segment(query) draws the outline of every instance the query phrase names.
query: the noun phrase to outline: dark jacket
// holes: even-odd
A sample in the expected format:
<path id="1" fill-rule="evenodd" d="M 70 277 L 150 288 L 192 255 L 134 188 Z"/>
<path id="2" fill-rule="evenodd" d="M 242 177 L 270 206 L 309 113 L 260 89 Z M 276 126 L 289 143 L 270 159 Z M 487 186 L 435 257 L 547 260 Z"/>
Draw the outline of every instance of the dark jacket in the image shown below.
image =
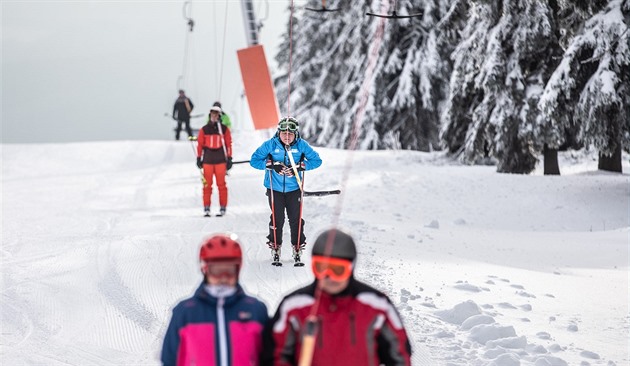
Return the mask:
<path id="1" fill-rule="evenodd" d="M 332 295 L 322 292 L 317 308 L 318 330 L 316 337 L 312 366 L 337 366 L 360 365 L 364 366 L 393 365 L 410 365 L 411 349 L 407 335 L 398 312 L 386 295 L 352 277 L 348 287 L 340 294 Z M 315 293 L 317 281 L 294 292 L 284 298 L 272 320 L 265 328 L 263 357 L 265 364 L 274 366 L 297 365 L 302 347 L 302 335 L 306 319 L 311 313 L 312 307 L 316 302 Z"/>
<path id="2" fill-rule="evenodd" d="M 165 336 L 161 356 L 161 360 L 164 365 L 186 365 L 209 366 L 221 365 L 220 360 L 224 354 L 229 365 L 236 366 L 250 366 L 259 364 L 262 347 L 262 333 L 263 327 L 268 320 L 268 315 L 266 306 L 254 297 L 247 296 L 239 285 L 235 294 L 224 299 L 219 299 L 208 294 L 203 283 L 196 291 L 193 297 L 179 303 L 173 310 L 172 318 Z M 221 346 L 224 339 L 225 348 Z"/>
<path id="3" fill-rule="evenodd" d="M 193 111 L 194 105 L 191 100 L 187 97 L 178 97 L 174 105 L 172 117 L 177 120 L 182 121 L 190 121 L 190 111 Z M 187 100 L 190 110 L 186 107 L 186 102 Z"/>

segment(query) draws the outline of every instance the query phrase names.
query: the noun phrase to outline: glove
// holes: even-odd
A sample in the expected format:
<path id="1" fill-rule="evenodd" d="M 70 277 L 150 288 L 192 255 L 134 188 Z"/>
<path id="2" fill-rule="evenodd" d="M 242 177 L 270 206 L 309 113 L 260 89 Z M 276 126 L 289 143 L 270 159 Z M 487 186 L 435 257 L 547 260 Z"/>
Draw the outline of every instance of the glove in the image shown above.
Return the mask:
<path id="1" fill-rule="evenodd" d="M 201 157 L 197 157 L 196 164 L 199 169 L 200 169 L 204 166 L 203 165 Z"/>
<path id="2" fill-rule="evenodd" d="M 226 167 L 228 171 L 232 168 L 233 164 L 232 157 L 228 157 L 227 160 Z"/>
<path id="3" fill-rule="evenodd" d="M 273 168 L 273 162 L 274 164 L 271 154 L 269 154 L 266 161 L 265 168 L 268 170 L 272 170 Z"/>
<path id="4" fill-rule="evenodd" d="M 289 177 L 293 177 L 294 175 L 293 169 L 290 167 L 285 166 L 279 174 Z"/>
<path id="5" fill-rule="evenodd" d="M 283 164 L 279 162 L 274 162 L 271 169 L 275 170 L 278 174 L 280 174 L 284 175 L 283 172 L 287 167 Z"/>

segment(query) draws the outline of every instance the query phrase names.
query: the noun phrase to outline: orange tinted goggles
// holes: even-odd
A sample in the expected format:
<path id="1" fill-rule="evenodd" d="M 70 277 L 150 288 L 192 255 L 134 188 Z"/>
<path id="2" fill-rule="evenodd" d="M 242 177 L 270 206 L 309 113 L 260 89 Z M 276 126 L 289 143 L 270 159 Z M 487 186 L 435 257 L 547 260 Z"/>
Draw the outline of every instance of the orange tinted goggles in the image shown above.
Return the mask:
<path id="1" fill-rule="evenodd" d="M 336 281 L 344 281 L 348 279 L 352 272 L 352 262 L 348 260 L 321 256 L 312 256 L 312 271 L 317 279 L 321 279 L 328 277 Z"/>

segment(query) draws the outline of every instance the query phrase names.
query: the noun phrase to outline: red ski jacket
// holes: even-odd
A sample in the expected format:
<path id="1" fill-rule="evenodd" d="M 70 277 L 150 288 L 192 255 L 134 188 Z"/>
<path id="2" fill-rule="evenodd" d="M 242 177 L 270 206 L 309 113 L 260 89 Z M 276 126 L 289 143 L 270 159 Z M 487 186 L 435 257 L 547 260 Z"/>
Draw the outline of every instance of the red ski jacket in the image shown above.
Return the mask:
<path id="1" fill-rule="evenodd" d="M 338 295 L 330 295 L 322 292 L 316 313 L 318 325 L 312 366 L 338 366 L 361 365 L 369 366 L 390 365 L 410 366 L 411 348 L 407 335 L 400 317 L 394 306 L 386 295 L 352 277 L 348 288 Z M 264 363 L 276 366 L 297 365 L 299 360 L 306 318 L 310 315 L 312 306 L 316 303 L 315 292 L 317 281 L 310 285 L 294 292 L 284 298 L 272 320 L 265 329 L 263 353 Z"/>
<path id="2" fill-rule="evenodd" d="M 232 156 L 232 139 L 230 129 L 219 122 L 218 123 L 210 122 L 199 130 L 197 141 L 197 157 L 203 157 L 203 164 L 216 164 L 225 163 L 228 158 Z"/>

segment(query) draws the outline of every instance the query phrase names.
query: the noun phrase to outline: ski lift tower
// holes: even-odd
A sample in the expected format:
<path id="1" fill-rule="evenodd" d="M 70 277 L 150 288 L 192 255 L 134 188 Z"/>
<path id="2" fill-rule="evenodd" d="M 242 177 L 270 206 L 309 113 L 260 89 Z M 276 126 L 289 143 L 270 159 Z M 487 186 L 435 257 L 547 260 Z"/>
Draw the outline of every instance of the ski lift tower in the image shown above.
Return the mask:
<path id="1" fill-rule="evenodd" d="M 259 44 L 258 34 L 259 26 L 256 22 L 256 19 L 252 0 L 241 0 L 242 11 L 248 47 L 237 51 L 245 92 L 253 123 L 256 130 L 276 127 L 277 122 L 279 119 L 279 109 L 274 89 L 264 51 L 263 46 Z"/>

